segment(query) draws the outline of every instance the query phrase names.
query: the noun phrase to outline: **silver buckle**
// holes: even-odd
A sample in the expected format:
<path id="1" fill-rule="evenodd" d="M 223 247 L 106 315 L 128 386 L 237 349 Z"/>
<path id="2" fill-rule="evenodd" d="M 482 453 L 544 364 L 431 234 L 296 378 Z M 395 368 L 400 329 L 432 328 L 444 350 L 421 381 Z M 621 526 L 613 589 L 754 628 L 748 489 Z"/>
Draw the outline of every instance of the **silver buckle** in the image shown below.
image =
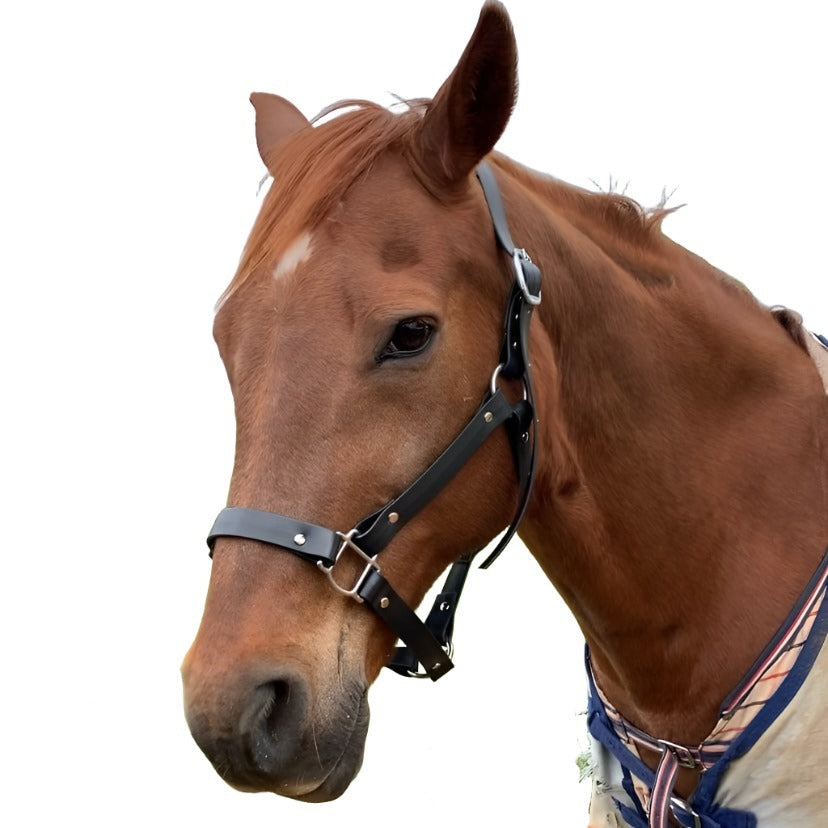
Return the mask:
<path id="1" fill-rule="evenodd" d="M 498 389 L 497 385 L 499 377 L 504 367 L 504 363 L 500 363 L 495 369 L 490 381 L 490 389 L 491 395 L 494 395 Z M 528 389 L 525 377 L 521 381 L 522 386 L 523 400 L 528 401 Z"/>
<path id="2" fill-rule="evenodd" d="M 335 557 L 334 563 L 327 567 L 323 561 L 317 561 L 317 565 L 327 576 L 331 584 L 339 593 L 352 598 L 361 604 L 365 601 L 358 593 L 371 570 L 381 571 L 374 557 L 369 556 L 359 547 L 352 540 L 358 530 L 354 527 L 346 534 L 336 532 L 337 536 L 342 540 Z M 348 547 L 367 563 L 365 568 L 352 589 L 347 589 L 339 585 L 333 577 L 333 568 Z"/>
<path id="3" fill-rule="evenodd" d="M 683 745 L 676 744 L 664 739 L 658 739 L 657 742 L 662 751 L 668 750 L 675 758 L 678 762 L 679 766 L 692 769 L 698 767 L 698 763 L 691 749 Z"/>
<path id="4" fill-rule="evenodd" d="M 429 678 L 429 673 L 423 670 L 419 671 L 414 671 L 408 670 L 406 673 L 407 677 L 416 678 L 418 679 Z M 441 648 L 446 654 L 450 661 L 453 657 L 454 651 L 453 642 L 449 642 Z"/>
<path id="5" fill-rule="evenodd" d="M 678 821 L 678 814 L 676 814 L 676 808 L 686 815 L 692 817 L 693 821 L 693 828 L 702 828 L 701 816 L 684 800 L 676 796 L 670 796 L 670 808 L 674 816 Z"/>
<path id="6" fill-rule="evenodd" d="M 490 383 L 490 391 L 493 396 L 497 390 L 497 382 L 500 374 L 504 366 L 501 362 L 495 369 L 491 378 Z"/>
<path id="7" fill-rule="evenodd" d="M 516 278 L 525 300 L 532 305 L 539 305 L 541 301 L 540 295 L 536 296 L 529 291 L 526 281 L 522 265 L 522 261 L 533 262 L 525 249 L 519 248 L 515 248 L 513 255 L 513 259 Z"/>

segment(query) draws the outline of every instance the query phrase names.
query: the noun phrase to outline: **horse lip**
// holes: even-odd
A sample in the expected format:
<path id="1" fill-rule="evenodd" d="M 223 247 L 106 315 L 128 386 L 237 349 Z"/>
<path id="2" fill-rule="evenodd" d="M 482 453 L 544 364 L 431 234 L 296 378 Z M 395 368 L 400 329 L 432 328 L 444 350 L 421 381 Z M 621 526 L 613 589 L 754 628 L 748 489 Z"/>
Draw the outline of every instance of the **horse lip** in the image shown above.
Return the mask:
<path id="1" fill-rule="evenodd" d="M 366 690 L 361 694 L 360 702 L 349 733 L 341 753 L 322 781 L 305 793 L 290 793 L 289 797 L 304 802 L 324 802 L 336 799 L 344 793 L 356 777 L 361 768 L 364 754 L 365 738 L 368 728 L 370 716 Z M 277 792 L 284 795 L 284 791 Z"/>

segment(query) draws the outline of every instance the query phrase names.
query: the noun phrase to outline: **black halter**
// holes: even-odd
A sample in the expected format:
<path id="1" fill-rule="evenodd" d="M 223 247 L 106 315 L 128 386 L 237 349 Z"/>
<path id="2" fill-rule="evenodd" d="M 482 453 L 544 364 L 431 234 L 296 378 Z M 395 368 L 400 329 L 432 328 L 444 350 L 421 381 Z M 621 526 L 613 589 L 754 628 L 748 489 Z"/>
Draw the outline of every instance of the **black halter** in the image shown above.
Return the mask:
<path id="1" fill-rule="evenodd" d="M 233 507 L 220 511 L 207 540 L 211 555 L 216 538 L 228 536 L 260 541 L 287 550 L 316 565 L 326 574 L 335 590 L 366 604 L 382 619 L 405 645 L 396 648 L 395 656 L 387 666 L 401 674 L 411 676 L 428 676 L 434 681 L 451 669 L 452 635 L 456 608 L 473 556 L 465 556 L 452 565 L 445 584 L 424 623 L 399 596 L 382 574 L 376 558 L 398 532 L 442 490 L 500 424 L 505 426 L 512 448 L 521 492 L 516 517 L 481 568 L 487 568 L 511 540 L 526 510 L 535 472 L 535 420 L 529 358 L 529 325 L 533 308 L 540 302 L 541 273 L 523 249 L 515 248 L 510 235 L 500 194 L 491 168 L 484 161 L 476 170 L 492 219 L 497 242 L 513 260 L 514 278 L 507 305 L 500 362 L 494 371 L 488 391 L 473 417 L 441 455 L 400 495 L 344 533 L 266 511 Z M 335 563 L 349 550 L 364 561 L 365 568 L 352 589 L 341 586 L 334 578 Z M 524 397 L 513 406 L 496 386 L 499 377 L 520 381 Z M 421 663 L 425 672 L 417 671 Z"/>

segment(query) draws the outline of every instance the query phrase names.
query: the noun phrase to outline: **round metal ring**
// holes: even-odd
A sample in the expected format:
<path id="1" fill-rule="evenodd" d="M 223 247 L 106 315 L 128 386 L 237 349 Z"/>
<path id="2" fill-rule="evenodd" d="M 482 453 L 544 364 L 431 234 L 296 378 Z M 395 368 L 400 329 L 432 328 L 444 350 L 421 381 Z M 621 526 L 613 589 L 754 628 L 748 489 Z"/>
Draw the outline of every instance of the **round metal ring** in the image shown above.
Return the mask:
<path id="1" fill-rule="evenodd" d="M 504 363 L 500 363 L 495 369 L 491 378 L 490 385 L 490 390 L 493 395 L 497 390 L 497 381 L 500 374 L 504 367 Z"/>

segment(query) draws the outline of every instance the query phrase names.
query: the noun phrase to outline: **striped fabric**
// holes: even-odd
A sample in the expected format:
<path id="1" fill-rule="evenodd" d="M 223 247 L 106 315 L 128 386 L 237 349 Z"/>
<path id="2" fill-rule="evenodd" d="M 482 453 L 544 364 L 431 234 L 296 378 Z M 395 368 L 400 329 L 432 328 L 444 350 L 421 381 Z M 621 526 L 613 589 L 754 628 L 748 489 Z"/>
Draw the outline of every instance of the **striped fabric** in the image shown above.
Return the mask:
<path id="1" fill-rule="evenodd" d="M 772 697 L 794 666 L 811 629 L 825 597 L 828 584 L 828 568 L 825 568 L 799 606 L 798 610 L 762 654 L 739 687 L 724 703 L 719 720 L 709 736 L 699 746 L 670 745 L 669 749 L 681 764 L 700 767 L 703 773 L 721 758 L 731 744 L 748 726 Z M 630 724 L 608 700 L 596 683 L 595 687 L 618 737 L 632 753 L 639 756 L 638 745 L 666 753 L 662 743 Z M 640 780 L 633 777 L 635 792 L 645 812 L 650 814 L 652 791 Z"/>

